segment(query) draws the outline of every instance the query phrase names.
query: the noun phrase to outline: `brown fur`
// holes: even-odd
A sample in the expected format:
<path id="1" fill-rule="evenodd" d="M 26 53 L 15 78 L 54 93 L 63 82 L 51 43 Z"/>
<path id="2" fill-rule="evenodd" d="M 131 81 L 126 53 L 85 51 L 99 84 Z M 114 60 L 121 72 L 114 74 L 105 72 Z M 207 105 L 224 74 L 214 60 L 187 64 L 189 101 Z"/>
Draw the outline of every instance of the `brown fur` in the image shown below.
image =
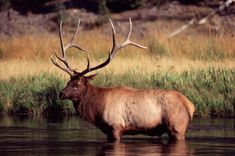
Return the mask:
<path id="1" fill-rule="evenodd" d="M 90 84 L 89 81 L 93 77 L 80 77 L 69 81 L 67 85 L 60 94 L 61 99 L 71 99 L 77 112 L 81 118 L 95 125 L 103 131 L 108 137 L 108 141 L 113 141 L 120 140 L 122 135 L 131 134 L 144 134 L 152 136 L 160 136 L 166 132 L 171 138 L 181 140 L 185 139 L 185 134 L 193 115 L 195 108 L 193 104 L 184 96 L 179 92 L 171 90 L 149 90 L 145 89 L 139 90 L 131 88 L 125 87 L 101 88 L 96 87 Z"/>
<path id="2" fill-rule="evenodd" d="M 131 19 L 129 19 L 130 25 L 128 34 L 123 43 L 117 43 L 114 26 L 111 20 L 110 21 L 113 39 L 113 46 L 107 59 L 102 63 L 91 68 L 89 58 L 87 55 L 87 68 L 81 72 L 71 68 L 67 62 L 66 51 L 70 48 L 75 48 L 87 52 L 86 50 L 73 43 L 75 37 L 79 28 L 80 20 L 79 20 L 77 29 L 74 34 L 70 42 L 65 46 L 63 42 L 62 22 L 61 20 L 59 33 L 60 39 L 62 57 L 60 57 L 55 53 L 54 57 L 50 58 L 53 64 L 70 75 L 71 79 L 60 94 L 61 99 L 68 99 L 72 100 L 77 113 L 85 120 L 95 125 L 103 131 L 108 137 L 109 141 L 121 140 L 121 136 L 127 134 L 136 134 L 140 133 L 155 136 L 160 136 L 164 133 L 168 133 L 169 136 L 174 139 L 183 140 L 185 137 L 186 130 L 193 116 L 193 113 L 195 109 L 192 103 L 184 96 L 180 93 L 175 91 L 159 90 L 139 90 L 125 87 L 99 88 L 92 85 L 88 82 L 96 75 L 93 75 L 86 77 L 86 74 L 104 67 L 110 63 L 116 53 L 121 49 L 129 45 L 144 49 L 148 48 L 130 40 L 132 29 L 132 24 Z M 56 59 L 60 60 L 61 65 L 57 63 Z"/>

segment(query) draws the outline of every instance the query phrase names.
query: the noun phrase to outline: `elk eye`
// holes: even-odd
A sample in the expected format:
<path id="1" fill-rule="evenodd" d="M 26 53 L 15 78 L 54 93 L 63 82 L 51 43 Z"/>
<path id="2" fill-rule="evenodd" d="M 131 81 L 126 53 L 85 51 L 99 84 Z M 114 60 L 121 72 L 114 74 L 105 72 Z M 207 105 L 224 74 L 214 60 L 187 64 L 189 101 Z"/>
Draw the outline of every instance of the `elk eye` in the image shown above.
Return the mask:
<path id="1" fill-rule="evenodd" d="M 78 83 L 74 85 L 74 89 L 78 89 L 79 85 Z"/>

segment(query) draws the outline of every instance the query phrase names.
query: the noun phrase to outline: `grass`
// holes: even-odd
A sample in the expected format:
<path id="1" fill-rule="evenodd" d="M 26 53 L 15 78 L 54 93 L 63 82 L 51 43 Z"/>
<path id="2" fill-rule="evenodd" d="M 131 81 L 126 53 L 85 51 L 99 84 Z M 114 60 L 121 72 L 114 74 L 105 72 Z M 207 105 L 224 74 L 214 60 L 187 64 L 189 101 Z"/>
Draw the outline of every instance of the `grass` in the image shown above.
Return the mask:
<path id="1" fill-rule="evenodd" d="M 235 59 L 235 48 L 234 39 L 231 35 L 215 36 L 208 34 L 203 35 L 201 34 L 193 33 L 185 35 L 183 34 L 171 39 L 166 39 L 165 33 L 167 34 L 166 30 L 158 29 L 154 28 L 156 23 L 146 23 L 146 29 L 142 34 L 138 29 L 138 23 L 133 22 L 133 29 L 132 40 L 149 47 L 148 54 L 144 54 L 143 50 L 135 48 L 130 48 L 124 49 L 120 56 L 125 57 L 140 56 L 152 54 L 152 56 L 165 57 L 181 58 L 183 57 L 187 59 L 212 61 L 214 60 Z M 55 50 L 59 52 L 59 38 L 57 34 L 47 33 L 36 33 L 32 34 L 26 34 L 19 36 L 1 38 L 0 47 L 0 57 L 5 60 L 6 59 L 48 59 Z M 90 55 L 95 59 L 98 59 L 103 56 L 107 56 L 107 52 L 112 46 L 111 31 L 108 25 L 104 25 L 105 28 L 97 28 L 90 31 L 80 31 L 76 42 L 82 47 L 88 50 Z M 118 40 L 121 41 L 126 35 L 128 26 L 125 22 L 121 26 L 115 23 L 117 31 Z M 64 33 L 65 43 L 71 39 L 73 30 L 65 29 Z M 79 57 L 79 53 L 72 50 L 67 54 L 72 57 Z M 158 24 L 157 26 L 165 28 Z"/>
<path id="2" fill-rule="evenodd" d="M 117 75 L 110 73 L 105 76 L 101 75 L 95 80 L 95 84 L 103 86 L 123 85 L 138 88 L 146 88 L 169 89 L 173 89 L 181 92 L 185 95 L 195 104 L 196 108 L 196 116 L 203 117 L 235 117 L 235 71 L 234 69 L 231 70 L 210 68 L 205 70 L 188 71 L 181 73 L 176 73 L 168 71 L 164 73 L 154 73 L 150 74 L 133 72 L 131 71 L 121 75 Z"/>
<path id="3" fill-rule="evenodd" d="M 143 56 L 138 56 L 123 58 L 122 56 L 118 56 L 106 67 L 96 72 L 101 74 L 107 72 L 112 71 L 116 74 L 122 74 L 127 72 L 131 70 L 140 71 L 144 71 L 149 74 L 151 73 L 160 72 L 170 71 L 180 73 L 186 71 L 202 69 L 206 69 L 210 67 L 219 68 L 234 69 L 235 65 L 233 60 L 217 61 L 208 61 L 210 62 L 192 60 L 181 58 L 174 59 L 172 58 L 159 58 L 155 57 L 147 56 L 146 57 L 144 53 Z M 68 79 L 68 75 L 64 72 L 60 70 L 52 64 L 49 58 L 48 59 L 28 60 L 22 59 L 0 60 L 0 79 L 6 80 L 12 77 L 17 78 L 21 78 L 21 77 L 38 75 L 40 73 L 47 73 L 53 75 L 57 75 L 64 79 Z M 71 56 L 70 61 L 72 67 L 76 68 L 80 71 L 86 67 L 86 60 L 79 58 L 72 58 Z M 97 60 L 91 59 L 91 66 L 95 66 L 105 60 L 106 56 Z"/>
<path id="4" fill-rule="evenodd" d="M 94 84 L 100 86 L 112 86 L 123 85 L 138 88 L 176 89 L 186 95 L 197 107 L 196 115 L 201 117 L 205 116 L 218 117 L 234 117 L 235 101 L 235 50 L 234 37 L 227 35 L 221 37 L 210 35 L 198 35 L 196 32 L 189 35 L 181 35 L 171 39 L 166 39 L 166 29 L 155 29 L 156 25 L 145 22 L 147 28 L 144 33 L 134 33 L 138 31 L 133 26 L 133 31 L 132 40 L 149 47 L 149 50 L 143 50 L 133 47 L 128 47 L 120 51 L 120 52 L 107 67 L 99 71 L 98 77 L 94 80 Z M 16 114 L 20 113 L 33 114 L 69 114 L 74 112 L 70 102 L 59 100 L 57 94 L 64 85 L 67 78 L 66 74 L 55 67 L 50 61 L 50 57 L 54 50 L 59 51 L 59 40 L 58 35 L 41 33 L 42 34 L 26 34 L 21 36 L 9 37 L 1 37 L 0 48 L 0 110 L 4 113 L 9 113 Z M 111 47 L 111 34 L 107 29 L 97 28 L 90 31 L 80 31 L 77 41 L 82 47 L 89 50 L 89 55 L 91 59 L 91 67 L 107 59 L 108 52 Z M 68 56 L 71 66 L 81 70 L 86 67 L 86 54 L 72 49 L 68 51 Z M 119 26 L 117 28 L 118 40 L 122 40 L 126 30 Z M 67 42 L 71 36 L 71 31 L 66 31 L 64 35 Z"/>
<path id="5" fill-rule="evenodd" d="M 63 81 L 57 77 L 53 76 L 47 76 L 47 74 L 41 74 L 41 75 L 15 79 L 16 78 L 11 78 L 6 81 L 0 79 L 0 100 L 1 110 L 3 113 L 18 114 L 39 115 L 43 114 L 47 115 L 58 114 L 67 114 L 72 112 L 72 108 L 68 101 L 61 101 L 57 95 L 59 91 L 63 84 Z"/>
<path id="6" fill-rule="evenodd" d="M 181 92 L 189 98 L 196 106 L 196 116 L 201 117 L 235 117 L 235 69 L 218 69 L 210 68 L 206 70 L 190 71 L 180 73 L 170 72 L 159 72 L 148 74 L 141 72 L 132 70 L 123 74 L 116 74 L 113 72 L 108 72 L 98 75 L 93 83 L 97 86 L 113 86 L 122 85 L 137 88 L 173 89 Z M 22 78 L 11 78 L 7 80 L 0 80 L 0 106 L 2 112 L 9 112 L 15 114 L 23 113 L 36 115 L 39 114 L 70 114 L 74 113 L 71 102 L 66 101 L 62 101 L 58 98 L 58 94 L 62 87 L 65 85 L 64 80 L 56 76 L 45 74 L 39 74 L 41 75 Z"/>

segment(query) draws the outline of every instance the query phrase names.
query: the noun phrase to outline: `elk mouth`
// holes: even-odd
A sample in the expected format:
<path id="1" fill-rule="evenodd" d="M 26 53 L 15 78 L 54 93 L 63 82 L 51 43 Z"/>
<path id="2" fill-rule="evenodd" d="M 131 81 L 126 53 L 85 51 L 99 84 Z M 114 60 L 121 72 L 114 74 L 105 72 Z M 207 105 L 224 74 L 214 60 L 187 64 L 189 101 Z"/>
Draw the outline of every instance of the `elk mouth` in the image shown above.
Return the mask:
<path id="1" fill-rule="evenodd" d="M 73 102 L 78 102 L 79 104 L 80 100 L 78 98 L 74 97 L 75 98 L 68 98 Z"/>
<path id="2" fill-rule="evenodd" d="M 72 101 L 73 102 L 78 102 L 81 101 L 77 98 L 79 97 L 70 97 L 66 96 L 66 94 L 62 92 L 59 94 L 59 98 L 62 100 L 66 100 L 67 99 Z"/>

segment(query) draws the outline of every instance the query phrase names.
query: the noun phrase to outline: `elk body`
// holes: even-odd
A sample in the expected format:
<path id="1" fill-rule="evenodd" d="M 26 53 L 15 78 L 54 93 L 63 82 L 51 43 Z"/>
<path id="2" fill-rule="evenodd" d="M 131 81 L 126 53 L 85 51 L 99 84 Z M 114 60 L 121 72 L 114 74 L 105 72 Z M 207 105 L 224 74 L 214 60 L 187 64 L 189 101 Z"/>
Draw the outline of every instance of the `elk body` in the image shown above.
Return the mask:
<path id="1" fill-rule="evenodd" d="M 59 96 L 62 99 L 68 99 L 72 100 L 74 107 L 81 118 L 97 126 L 101 131 L 107 135 L 109 141 L 120 141 L 122 135 L 129 134 L 144 134 L 152 136 L 160 136 L 166 132 L 170 138 L 180 140 L 185 139 L 185 134 L 191 120 L 192 120 L 195 109 L 194 105 L 182 94 L 174 90 L 146 89 L 136 89 L 125 87 L 102 88 L 94 86 L 90 82 L 96 75 L 84 76 L 90 72 L 102 68 L 109 64 L 116 52 L 127 45 L 132 45 L 141 48 L 147 48 L 129 40 L 132 29 L 132 24 L 130 19 L 130 30 L 126 40 L 120 44 L 116 43 L 115 30 L 112 21 L 110 20 L 113 38 L 113 46 L 108 58 L 102 63 L 94 67 L 90 67 L 90 62 L 88 56 L 87 59 L 88 63 L 86 69 L 81 72 L 79 72 L 69 66 L 66 56 L 66 49 L 73 47 L 83 51 L 86 51 L 79 46 L 74 44 L 73 41 L 77 33 L 78 27 L 71 41 L 65 46 L 64 45 L 62 35 L 62 21 L 60 25 L 60 40 L 62 51 L 62 58 L 55 53 L 55 57 L 61 61 L 64 65 L 58 64 L 55 58 L 50 59 L 55 65 L 69 74 L 71 78 L 66 87 L 61 92 Z M 80 20 L 77 26 L 79 27 Z"/>

